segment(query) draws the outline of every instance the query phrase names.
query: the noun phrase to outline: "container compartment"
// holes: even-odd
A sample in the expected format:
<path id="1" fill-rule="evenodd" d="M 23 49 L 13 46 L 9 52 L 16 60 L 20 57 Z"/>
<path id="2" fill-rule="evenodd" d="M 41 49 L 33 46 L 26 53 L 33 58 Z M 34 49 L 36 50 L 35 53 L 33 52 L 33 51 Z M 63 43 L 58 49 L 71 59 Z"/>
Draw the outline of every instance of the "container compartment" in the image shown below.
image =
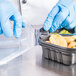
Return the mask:
<path id="1" fill-rule="evenodd" d="M 41 49 L 45 50 L 43 52 L 43 56 L 48 59 L 49 59 L 49 49 L 48 49 L 44 47 Z"/>
<path id="2" fill-rule="evenodd" d="M 40 33 L 39 36 L 40 34 L 39 39 L 39 44 L 42 46 L 43 50 L 43 56 L 48 59 L 61 63 L 67 65 L 75 64 L 76 62 L 76 49 L 63 47 L 49 43 L 46 42 L 49 38 L 50 35 L 49 32 L 43 32 L 45 31 L 40 29 Z M 72 31 L 74 34 L 74 29 Z M 57 31 L 58 33 L 58 30 Z M 69 31 L 70 31 L 70 30 L 69 29 Z"/>

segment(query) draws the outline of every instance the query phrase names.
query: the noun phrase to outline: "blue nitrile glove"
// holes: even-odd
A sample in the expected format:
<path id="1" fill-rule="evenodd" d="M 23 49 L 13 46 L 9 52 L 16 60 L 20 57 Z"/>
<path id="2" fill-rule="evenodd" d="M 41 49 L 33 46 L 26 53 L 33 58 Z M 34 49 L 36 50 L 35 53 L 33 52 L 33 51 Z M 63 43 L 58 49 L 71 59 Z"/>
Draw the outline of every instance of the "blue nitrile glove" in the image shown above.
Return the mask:
<path id="1" fill-rule="evenodd" d="M 72 0 L 59 0 L 59 1 L 56 5 L 48 15 L 48 16 L 44 23 L 43 28 L 46 32 L 47 31 L 50 30 L 48 31 L 53 32 L 57 30 L 58 29 L 63 28 L 63 27 L 67 29 L 71 29 L 75 27 L 76 25 L 76 2 Z"/>
<path id="2" fill-rule="evenodd" d="M 23 27 L 25 27 L 25 25 L 22 19 L 22 17 L 17 9 L 14 5 L 14 3 L 13 5 L 10 1 L 6 0 L 0 0 L 0 34 L 3 34 L 7 37 L 11 37 L 14 33 L 14 35 L 16 38 L 20 37 L 21 33 L 22 26 Z M 11 25 L 10 20 L 13 20 L 14 21 L 13 30 L 12 27 L 12 23 Z"/>

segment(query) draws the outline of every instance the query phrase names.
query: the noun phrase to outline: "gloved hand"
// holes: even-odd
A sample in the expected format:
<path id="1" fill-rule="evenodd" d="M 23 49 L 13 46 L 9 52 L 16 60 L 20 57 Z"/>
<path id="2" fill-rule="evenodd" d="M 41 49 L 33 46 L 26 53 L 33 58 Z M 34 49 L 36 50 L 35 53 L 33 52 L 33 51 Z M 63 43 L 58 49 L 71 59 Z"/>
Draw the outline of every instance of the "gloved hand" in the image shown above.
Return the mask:
<path id="1" fill-rule="evenodd" d="M 76 2 L 72 0 L 59 0 L 59 1 L 56 5 L 48 15 L 48 16 L 44 23 L 43 28 L 46 32 L 47 31 L 50 30 L 48 31 L 53 32 L 57 30 L 58 29 L 63 28 L 63 27 L 67 29 L 71 29 L 75 27 L 76 25 Z"/>
<path id="2" fill-rule="evenodd" d="M 21 33 L 22 26 L 23 27 L 25 27 L 25 25 L 22 19 L 22 17 L 19 12 L 14 5 L 14 3 L 13 5 L 10 1 L 6 0 L 0 0 L 0 34 L 3 34 L 7 37 L 11 37 L 14 33 L 14 35 L 16 38 L 20 37 Z M 10 20 L 13 20 L 14 21 L 13 30 L 12 27 L 12 23 L 11 25 Z"/>

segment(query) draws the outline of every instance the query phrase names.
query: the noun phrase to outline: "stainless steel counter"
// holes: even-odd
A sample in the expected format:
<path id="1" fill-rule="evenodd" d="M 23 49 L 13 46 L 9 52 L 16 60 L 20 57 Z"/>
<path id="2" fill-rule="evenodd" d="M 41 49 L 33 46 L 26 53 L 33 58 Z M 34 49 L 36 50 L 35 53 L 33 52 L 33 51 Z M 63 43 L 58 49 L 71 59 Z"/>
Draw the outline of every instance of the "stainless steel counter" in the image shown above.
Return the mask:
<path id="1" fill-rule="evenodd" d="M 42 55 L 42 48 L 40 46 L 36 46 L 30 50 L 26 53 L 21 56 L 18 57 L 7 64 L 2 66 L 0 66 L 0 76 L 76 76 L 76 71 L 75 73 L 76 69 L 76 65 L 68 66 L 63 65 L 56 62 L 51 61 L 43 58 Z"/>
<path id="2" fill-rule="evenodd" d="M 26 53 L 21 56 L 18 57 L 7 64 L 0 67 L 0 76 L 76 76 L 76 71 L 75 73 L 76 69 L 76 65 L 71 66 L 67 66 L 60 64 L 56 62 L 51 61 L 43 58 L 42 55 L 42 48 L 39 46 L 37 46 L 33 48 Z"/>

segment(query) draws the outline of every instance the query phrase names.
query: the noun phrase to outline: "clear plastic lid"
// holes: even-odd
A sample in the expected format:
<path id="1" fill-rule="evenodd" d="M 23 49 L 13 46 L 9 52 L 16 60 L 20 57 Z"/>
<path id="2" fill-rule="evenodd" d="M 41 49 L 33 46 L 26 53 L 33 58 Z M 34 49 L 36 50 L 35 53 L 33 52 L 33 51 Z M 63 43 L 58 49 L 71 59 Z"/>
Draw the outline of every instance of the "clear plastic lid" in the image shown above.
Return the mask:
<path id="1" fill-rule="evenodd" d="M 0 65 L 6 64 L 6 63 L 20 55 L 24 53 L 33 47 L 35 42 L 34 33 L 34 29 L 32 28 L 33 27 L 28 25 L 27 27 L 22 30 L 22 34 L 20 38 L 16 39 L 15 37 L 11 38 L 6 38 L 5 36 L 1 35 L 0 36 Z"/>
<path id="2" fill-rule="evenodd" d="M 29 44 L 30 46 L 29 42 L 30 44 L 30 40 L 32 43 L 31 39 L 32 41 L 32 37 L 34 33 L 34 31 L 32 27 L 33 26 L 29 26 L 29 24 L 27 27 L 22 29 L 22 33 L 20 38 L 10 37 L 12 38 L 7 38 L 3 35 L 0 35 L 0 48 L 16 48 L 20 46 L 24 46 L 25 44 Z"/>

